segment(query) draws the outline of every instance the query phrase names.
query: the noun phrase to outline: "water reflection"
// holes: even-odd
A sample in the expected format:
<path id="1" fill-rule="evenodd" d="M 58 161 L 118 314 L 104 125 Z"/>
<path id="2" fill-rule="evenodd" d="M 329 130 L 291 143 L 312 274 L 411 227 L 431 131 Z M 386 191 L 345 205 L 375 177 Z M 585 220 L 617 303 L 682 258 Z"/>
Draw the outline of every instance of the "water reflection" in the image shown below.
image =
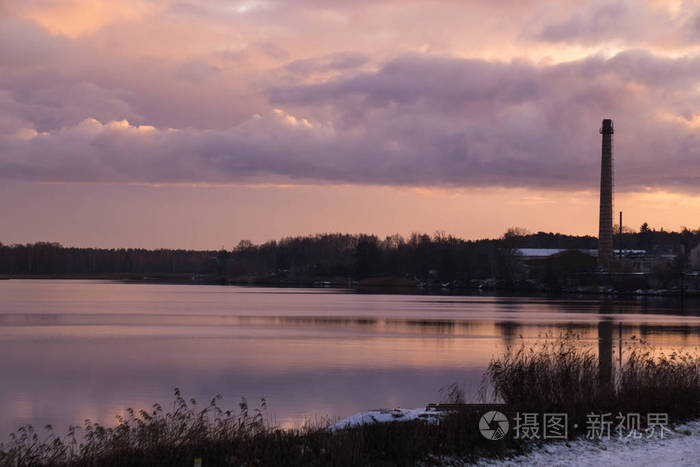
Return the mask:
<path id="1" fill-rule="evenodd" d="M 420 406 L 440 399 L 439 389 L 455 381 L 464 385 L 468 395 L 476 393 L 489 360 L 507 347 L 568 333 L 598 351 L 603 385 L 608 383 L 617 346 L 639 336 L 662 348 L 697 346 L 700 342 L 700 308 L 696 303 L 649 299 L 617 302 L 589 298 L 552 300 L 529 297 L 473 297 L 339 293 L 328 289 L 316 290 L 132 284 L 86 281 L 1 281 L 0 292 L 0 437 L 23 423 L 52 423 L 59 427 L 88 418 L 109 424 L 125 407 L 147 407 L 154 402 L 170 402 L 173 387 L 181 387 L 186 395 L 205 400 L 220 392 L 231 407 L 244 395 L 252 402 L 265 396 L 275 422 L 288 426 L 318 415 L 345 416 L 360 410 L 392 406 Z"/>

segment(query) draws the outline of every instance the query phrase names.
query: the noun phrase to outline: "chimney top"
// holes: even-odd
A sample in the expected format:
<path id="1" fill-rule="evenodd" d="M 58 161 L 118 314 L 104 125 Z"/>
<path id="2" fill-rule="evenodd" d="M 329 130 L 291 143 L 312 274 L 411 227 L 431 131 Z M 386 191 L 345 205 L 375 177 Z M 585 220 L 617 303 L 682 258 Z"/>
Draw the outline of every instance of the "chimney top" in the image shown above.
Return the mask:
<path id="1" fill-rule="evenodd" d="M 614 132 L 612 119 L 603 119 L 602 124 L 600 131 L 601 134 L 613 134 Z"/>

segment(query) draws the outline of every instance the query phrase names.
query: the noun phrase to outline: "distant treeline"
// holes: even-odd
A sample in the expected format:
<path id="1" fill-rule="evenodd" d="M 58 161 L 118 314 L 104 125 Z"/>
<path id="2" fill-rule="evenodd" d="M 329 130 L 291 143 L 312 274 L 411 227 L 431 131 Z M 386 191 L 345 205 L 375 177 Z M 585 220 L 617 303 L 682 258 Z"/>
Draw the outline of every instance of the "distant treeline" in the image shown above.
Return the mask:
<path id="1" fill-rule="evenodd" d="M 597 238 L 590 236 L 576 236 L 541 232 L 529 233 L 514 227 L 498 239 L 468 241 L 438 232 L 434 235 L 414 234 L 407 238 L 394 235 L 381 239 L 374 235 L 326 234 L 286 238 L 257 245 L 244 240 L 231 250 L 220 251 L 66 248 L 58 244 L 45 242 L 22 245 L 0 245 L 0 274 L 11 275 L 44 274 L 182 274 L 205 275 L 233 278 L 271 278 L 282 281 L 315 280 L 326 278 L 361 279 L 386 276 L 423 279 L 469 281 L 473 279 L 494 278 L 512 281 L 518 274 L 517 248 L 597 249 Z M 624 231 L 621 241 L 625 249 L 661 249 L 679 253 L 682 244 L 687 249 L 700 243 L 700 231 L 665 232 L 648 229 L 645 224 L 638 232 Z M 616 247 L 621 238 L 616 235 Z"/>
<path id="2" fill-rule="evenodd" d="M 33 244 L 4 245 L 0 243 L 0 274 L 101 274 L 124 273 L 216 273 L 216 259 L 217 251 L 122 249 L 107 249 L 62 247 L 59 243 L 38 242 Z"/>
<path id="3" fill-rule="evenodd" d="M 700 243 L 700 229 L 693 230 L 683 227 L 680 232 L 651 229 L 645 222 L 637 232 L 626 226 L 622 226 L 622 235 L 618 225 L 613 226 L 614 245 L 615 249 L 621 248 L 639 250 L 658 250 L 678 252 L 682 246 L 687 250 Z M 519 228 L 511 228 L 505 235 L 513 237 L 513 243 L 518 248 L 554 248 L 577 249 L 596 249 L 598 242 L 596 237 L 588 236 L 571 236 L 541 232 L 530 234 Z"/>

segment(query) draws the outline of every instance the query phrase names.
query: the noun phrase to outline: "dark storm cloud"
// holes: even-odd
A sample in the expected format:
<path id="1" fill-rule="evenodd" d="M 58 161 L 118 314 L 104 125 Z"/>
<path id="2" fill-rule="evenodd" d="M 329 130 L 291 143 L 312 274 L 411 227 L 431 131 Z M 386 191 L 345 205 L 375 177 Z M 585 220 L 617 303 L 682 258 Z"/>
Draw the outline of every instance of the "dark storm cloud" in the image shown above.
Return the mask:
<path id="1" fill-rule="evenodd" d="M 269 94 L 270 102 L 280 110 L 264 113 L 227 130 L 147 128 L 128 124 L 91 120 L 40 134 L 20 130 L 0 137 L 0 175 L 20 179 L 152 182 L 215 182 L 295 180 L 398 185 L 520 186 L 579 189 L 595 188 L 599 166 L 599 136 L 597 131 L 601 118 L 612 117 L 616 125 L 616 181 L 619 190 L 655 187 L 695 190 L 700 179 L 698 124 L 697 116 L 700 102 L 696 86 L 700 70 L 700 60 L 660 58 L 643 51 L 630 51 L 607 59 L 597 57 L 545 67 L 523 62 L 505 63 L 410 54 L 390 61 L 376 71 L 342 76 L 323 83 L 271 88 Z"/>

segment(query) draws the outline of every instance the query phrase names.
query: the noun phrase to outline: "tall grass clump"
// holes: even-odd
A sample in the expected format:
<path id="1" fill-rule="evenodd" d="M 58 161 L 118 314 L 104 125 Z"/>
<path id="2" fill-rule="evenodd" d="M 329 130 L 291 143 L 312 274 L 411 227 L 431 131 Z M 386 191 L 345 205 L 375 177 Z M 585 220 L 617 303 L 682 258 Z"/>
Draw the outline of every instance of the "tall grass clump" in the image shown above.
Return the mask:
<path id="1" fill-rule="evenodd" d="M 658 351 L 640 342 L 633 343 L 627 350 L 621 365 L 602 369 L 598 356 L 592 348 L 583 346 L 569 335 L 555 340 L 548 339 L 533 346 L 522 345 L 515 349 L 509 349 L 502 355 L 491 360 L 485 375 L 485 383 L 491 387 L 496 397 L 504 402 L 507 410 L 512 412 L 567 413 L 569 420 L 583 428 L 586 422 L 586 415 L 592 413 L 667 413 L 670 420 L 681 421 L 700 417 L 700 357 L 687 352 L 675 352 L 668 354 Z"/>
<path id="2" fill-rule="evenodd" d="M 618 403 L 625 412 L 655 412 L 668 413 L 670 417 L 680 420 L 700 417 L 700 357 L 688 352 L 673 352 L 669 354 L 647 349 L 633 349 L 617 376 L 616 394 Z"/>
<path id="3" fill-rule="evenodd" d="M 594 408 L 608 407 L 610 403 L 608 389 L 600 384 L 597 356 L 590 350 L 577 348 L 572 338 L 568 337 L 554 341 L 546 340 L 534 346 L 527 347 L 523 345 L 516 350 L 508 351 L 503 355 L 491 361 L 486 373 L 487 384 L 492 386 L 496 396 L 515 411 L 543 413 L 547 412 L 568 413 L 570 417 L 589 411 Z"/>
<path id="4" fill-rule="evenodd" d="M 194 399 L 186 400 L 176 388 L 172 411 L 165 411 L 160 404 L 154 404 L 151 411 L 126 409 L 126 415 L 117 417 L 117 426 L 108 427 L 86 420 L 83 429 L 72 425 L 64 438 L 55 435 L 51 426 L 46 426 L 46 435 L 43 440 L 31 425 L 24 426 L 11 436 L 8 444 L 0 444 L 0 466 L 75 465 L 190 465 L 194 457 L 203 457 L 220 460 L 221 445 L 226 444 L 229 451 L 246 453 L 252 456 L 256 455 L 257 439 L 268 435 L 270 430 L 265 423 L 263 416 L 265 401 L 251 413 L 245 400 L 239 404 L 238 414 L 218 408 L 217 401 L 222 396 L 216 395 L 208 405 L 200 409 Z M 236 458 L 229 456 L 226 461 L 236 462 Z M 189 458 L 189 463 L 182 461 Z"/>

